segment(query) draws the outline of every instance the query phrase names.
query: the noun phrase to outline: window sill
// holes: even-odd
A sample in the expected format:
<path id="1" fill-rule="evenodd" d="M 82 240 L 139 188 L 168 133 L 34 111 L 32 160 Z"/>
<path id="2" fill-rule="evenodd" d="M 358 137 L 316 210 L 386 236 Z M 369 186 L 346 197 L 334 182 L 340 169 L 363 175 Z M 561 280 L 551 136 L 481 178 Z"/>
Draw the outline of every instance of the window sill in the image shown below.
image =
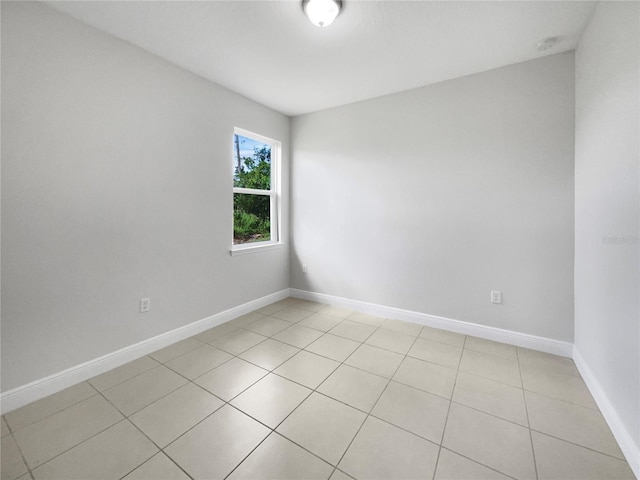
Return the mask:
<path id="1" fill-rule="evenodd" d="M 233 246 L 230 250 L 230 255 L 233 256 L 242 255 L 267 251 L 279 249 L 283 247 L 285 243 L 279 242 L 277 243 L 270 243 L 258 245 L 242 246 Z"/>

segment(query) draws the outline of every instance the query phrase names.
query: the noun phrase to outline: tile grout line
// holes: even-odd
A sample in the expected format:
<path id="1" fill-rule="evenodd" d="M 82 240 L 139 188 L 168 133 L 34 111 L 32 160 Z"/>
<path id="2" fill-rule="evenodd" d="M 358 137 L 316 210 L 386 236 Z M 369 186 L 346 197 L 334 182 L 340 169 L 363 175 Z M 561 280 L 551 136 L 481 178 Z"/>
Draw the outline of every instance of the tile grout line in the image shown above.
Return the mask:
<path id="1" fill-rule="evenodd" d="M 487 469 L 497 473 L 510 479 L 517 480 L 517 477 L 510 475 L 498 470 L 494 467 L 489 466 L 478 461 L 459 452 L 455 451 L 448 447 L 442 446 L 440 450 L 445 450 L 459 456 L 464 458 L 475 464 L 479 465 Z"/>
<path id="2" fill-rule="evenodd" d="M 166 454 L 162 448 L 143 431 L 129 418 L 125 417 L 126 422 L 127 421 L 146 438 L 159 450 L 152 455 L 152 456 L 146 459 L 141 463 L 135 466 L 132 470 L 128 472 L 119 479 L 121 480 L 146 463 L 154 457 L 159 454 L 163 454 L 192 480 L 194 478 L 186 472 L 178 463 L 173 460 L 173 458 Z M 212 414 L 216 412 L 214 411 Z"/>
<path id="3" fill-rule="evenodd" d="M 455 403 L 478 412 L 523 428 L 527 428 L 522 425 L 494 414 L 481 410 L 475 407 L 466 405 L 454 400 L 455 388 L 457 384 L 458 377 L 460 372 L 478 377 L 514 388 L 519 388 L 514 386 L 485 377 L 461 370 L 459 369 L 462 362 L 462 355 L 461 355 L 456 372 L 456 377 L 452 391 L 452 395 L 449 408 L 445 422 L 445 426 L 443 430 L 442 438 L 440 444 L 440 449 L 438 453 L 438 463 L 442 449 L 446 450 L 461 456 L 477 464 L 510 478 L 516 478 L 499 470 L 474 459 L 466 456 L 447 447 L 443 446 L 444 437 L 446 430 L 446 425 L 448 422 L 451 406 Z M 462 350 L 470 350 L 466 345 L 467 340 L 470 336 L 466 335 L 463 343 Z M 502 357 L 485 352 L 479 352 L 490 355 L 509 360 L 508 358 Z M 437 470 L 437 464 L 434 473 L 434 480 Z"/>
<path id="4" fill-rule="evenodd" d="M 382 391 L 378 396 L 376 400 L 371 408 L 367 413 L 365 418 L 356 432 L 349 443 L 336 464 L 336 468 L 341 462 L 344 458 L 347 453 L 366 422 L 371 415 L 371 413 L 375 408 L 379 401 L 386 391 L 394 376 L 407 357 L 407 354 L 405 354 L 402 360 L 398 364 L 392 375 L 388 379 L 387 383 Z M 419 336 L 418 332 L 411 345 L 407 351 L 407 353 L 410 351 Z M 371 335 L 372 335 L 381 328 L 381 324 Z M 357 349 L 351 354 L 353 355 L 358 349 Z M 422 332 L 422 327 L 419 332 Z"/>
<path id="5" fill-rule="evenodd" d="M 329 375 L 313 389 L 310 389 L 311 391 L 295 408 L 280 421 L 276 427 L 272 429 L 272 433 L 278 434 L 287 440 L 311 454 L 329 465 L 333 467 L 332 476 L 336 469 L 337 469 L 337 465 L 339 461 L 334 465 L 327 460 L 317 455 L 288 437 L 285 436 L 281 433 L 276 431 L 279 426 L 281 425 L 314 393 L 321 395 L 330 399 L 336 401 L 336 400 L 316 390 L 341 366 L 345 364 L 343 363 L 360 347 L 358 347 L 341 362 L 339 364 Z M 302 348 L 294 355 L 286 360 L 269 372 L 281 377 L 289 381 L 293 381 L 287 378 L 275 373 L 275 370 L 299 353 L 301 351 L 305 351 L 309 353 L 315 354 L 316 353 L 305 350 L 306 349 Z M 235 467 L 229 475 L 238 468 L 255 449 L 255 448 Z M 252 417 L 245 412 L 232 405 L 232 406 L 242 413 L 249 416 L 260 423 L 266 426 L 264 423 Z M 340 320 L 332 329 L 339 325 L 353 314 L 349 315 L 349 317 L 340 319 Z M 313 343 L 320 338 L 328 333 L 331 329 L 327 331 L 323 331 L 323 335 L 317 339 L 307 345 L 308 346 Z M 348 405 L 343 402 L 339 402 L 346 406 L 353 408 L 352 406 Z M 293 382 L 304 387 L 309 389 L 309 387 L 302 385 L 297 382 Z M 322 356 L 323 358 L 327 358 L 331 360 L 336 361 L 337 360 Z M 377 328 L 370 334 L 373 335 Z M 364 343 L 360 341 L 361 345 Z M 305 319 L 299 320 L 301 321 Z M 245 391 L 249 388 L 249 386 Z M 307 318 L 309 317 L 304 317 Z M 338 317 L 333 317 L 336 318 Z M 300 322 L 295 322 L 298 323 Z M 311 327 L 306 327 L 309 328 Z M 344 337 L 339 337 L 342 338 Z"/>
<path id="6" fill-rule="evenodd" d="M 34 471 L 49 463 L 55 459 L 67 453 L 77 447 L 101 434 L 107 430 L 120 423 L 128 419 L 125 417 L 118 420 L 114 423 L 110 425 L 91 435 L 80 442 L 55 455 L 30 470 Z"/>
<path id="7" fill-rule="evenodd" d="M 337 465 L 339 464 L 342 458 L 357 435 L 364 424 L 364 423 L 368 417 L 368 413 L 364 412 L 363 411 L 345 403 L 335 399 L 316 390 L 341 366 L 347 364 L 343 363 L 352 355 L 357 351 L 359 347 L 355 348 L 342 362 L 339 362 L 339 365 L 323 380 L 313 389 L 310 389 L 312 391 L 288 414 L 287 414 L 283 420 L 279 422 L 277 426 L 273 429 L 259 420 L 253 417 L 252 416 L 236 407 L 229 402 L 229 405 L 236 409 L 240 412 L 246 415 L 265 426 L 271 429 L 273 433 L 277 434 L 301 448 L 334 468 L 332 474 L 338 469 Z M 310 396 L 314 393 L 316 393 L 325 397 L 331 400 L 336 401 L 348 407 L 353 408 L 367 415 L 365 419 L 344 452 L 341 457 L 338 461 L 335 466 L 331 463 L 304 447 L 288 437 L 285 436 L 281 433 L 276 431 L 278 427 L 284 423 Z M 269 372 L 275 375 L 302 386 L 309 389 L 309 387 L 306 386 L 275 373 L 275 370 L 299 353 L 303 351 L 314 354 L 314 352 L 309 352 L 303 348 L 298 352 L 291 357 L 286 360 Z M 229 475 L 238 468 L 259 445 L 257 445 L 247 456 L 243 458 L 243 459 L 229 474 Z M 364 341 L 360 342 L 360 346 L 362 346 L 366 340 L 378 330 L 381 326 L 377 326 L 371 333 Z M 339 319 L 342 320 L 331 329 L 336 327 L 353 315 L 358 312 L 355 312 L 345 318 Z M 331 328 L 329 331 L 325 331 L 322 336 L 330 332 Z M 331 360 L 336 361 L 337 360 L 322 356 L 323 358 L 327 358 Z M 383 393 L 384 393 L 384 389 L 379 396 L 378 400 Z M 387 385 L 392 380 L 388 379 Z M 235 398 L 241 394 L 237 394 Z M 271 435 L 270 433 L 265 439 Z M 248 390 L 249 386 L 244 391 Z M 372 408 L 372 410 L 375 406 L 375 403 Z M 343 336 L 339 338 L 344 338 Z M 366 373 L 371 373 L 370 371 Z M 311 342 L 310 344 L 315 342 Z M 253 385 L 255 385 L 256 381 Z"/>
<path id="8" fill-rule="evenodd" d="M 522 376 L 522 372 L 520 364 L 519 354 L 517 350 L 516 351 L 519 372 L 520 376 L 520 380 L 523 388 L 522 393 L 525 407 L 525 411 L 527 416 L 528 430 L 530 441 L 535 474 L 537 479 L 539 478 L 536 458 L 531 427 L 531 422 L 529 416 L 527 402 L 524 387 L 524 382 Z"/>
<path id="9" fill-rule="evenodd" d="M 10 429 L 10 433 L 8 434 L 12 439 L 18 449 L 22 461 L 27 469 L 27 472 L 31 478 L 31 480 L 35 478 L 32 472 L 32 469 L 27 462 L 21 447 L 20 446 Z"/>
<path id="10" fill-rule="evenodd" d="M 86 383 L 97 392 L 76 402 L 46 415 L 36 420 L 26 424 L 19 428 L 14 431 L 6 419 L 6 414 L 2 416 L 4 417 L 11 434 L 16 433 L 30 426 L 47 419 L 57 414 L 75 406 L 95 396 L 99 393 L 95 387 L 88 382 L 88 380 L 79 383 L 68 388 L 72 388 L 83 383 Z M 20 408 L 26 407 L 32 404 L 28 404 Z M 43 400 L 49 397 L 44 397 Z M 57 394 L 53 394 L 52 396 Z"/>
<path id="11" fill-rule="evenodd" d="M 259 379 L 254 382 L 246 388 L 241 392 L 236 395 L 231 399 L 228 401 L 222 399 L 206 389 L 194 382 L 194 381 L 187 378 L 180 374 L 181 373 L 176 372 L 177 374 L 182 376 L 189 382 L 213 395 L 217 398 L 219 398 L 224 402 L 222 406 L 221 406 L 213 412 L 201 420 L 177 437 L 171 441 L 168 445 L 163 448 L 161 448 L 154 442 L 148 437 L 147 437 L 145 433 L 145 437 L 149 438 L 150 441 L 155 445 L 167 456 L 175 463 L 179 466 L 173 459 L 173 458 L 164 451 L 164 448 L 166 448 L 188 433 L 188 432 L 192 430 L 198 425 L 214 414 L 226 405 L 228 405 L 243 414 L 246 415 L 267 428 L 271 430 L 272 433 L 278 433 L 274 431 L 276 430 L 270 427 L 259 420 L 255 418 L 243 411 L 239 409 L 235 406 L 231 404 L 231 401 L 244 392 L 250 388 L 265 377 L 270 373 L 273 373 L 274 370 L 294 356 L 298 353 L 304 349 L 299 349 L 299 351 L 291 357 L 288 358 L 271 370 L 264 369 L 264 368 L 250 362 L 236 355 L 234 355 L 229 352 L 225 352 L 233 356 L 232 357 L 232 358 L 208 371 L 197 377 L 194 380 L 201 377 L 201 376 L 205 375 L 219 366 L 220 366 L 229 361 L 233 358 L 239 358 L 239 359 L 263 369 L 263 370 L 267 370 L 268 373 L 263 376 Z M 255 448 L 251 450 L 247 456 L 243 458 L 243 460 L 239 462 L 229 474 L 230 475 L 234 470 L 238 468 L 238 467 L 263 441 L 271 435 L 271 433 L 265 437 Z M 153 404 L 170 394 L 174 392 L 176 390 L 173 390 L 173 391 L 166 395 L 156 400 L 148 405 L 137 411 L 133 413 L 132 414 L 136 413 L 144 408 Z M 239 353 L 243 353 L 247 351 L 265 341 L 269 338 L 271 338 L 272 337 L 267 337 L 262 341 L 257 344 L 250 347 L 246 350 Z M 320 457 L 319 457 L 311 452 L 309 452 L 326 463 L 328 463 L 328 462 Z M 139 429 L 129 418 L 125 416 L 135 427 Z M 300 403 L 301 404 L 310 396 L 313 391 Z M 284 422 L 293 411 L 284 419 L 280 423 Z M 306 451 L 308 451 L 301 446 L 294 442 L 291 443 L 293 443 L 304 449 Z M 244 327 L 239 327 L 239 329 L 243 328 Z M 183 384 L 182 386 L 177 388 L 182 388 Z M 291 440 L 287 438 L 287 440 L 291 441 Z M 135 468 L 137 468 L 141 465 L 139 465 Z M 278 332 L 274 334 L 275 336 Z M 219 347 L 215 347 L 213 348 L 217 348 Z M 147 460 L 145 462 L 149 460 L 147 458 Z M 180 467 L 181 469 L 182 471 L 182 467 Z M 330 462 L 329 465 L 331 465 Z M 280 425 L 279 423 L 278 426 Z"/>
<path id="12" fill-rule="evenodd" d="M 14 435 L 11 427 L 3 414 L 2 420 L 6 425 L 9 432 L 6 436 L 10 437 L 16 446 L 20 455 L 20 457 L 24 465 L 27 470 L 27 473 L 32 480 L 34 479 L 33 474 L 29 465 L 27 462 L 23 452 Z M 23 474 L 19 476 L 23 476 Z M 37 422 L 32 422 L 35 423 Z"/>
<path id="13" fill-rule="evenodd" d="M 161 447 L 152 439 L 136 424 L 129 418 L 133 415 L 165 398 L 173 393 L 179 389 L 193 382 L 185 377 L 184 377 L 188 382 L 184 384 L 164 395 L 158 398 L 152 402 L 137 410 L 129 415 L 126 414 L 122 411 L 99 391 L 97 392 L 124 417 L 121 421 L 117 422 L 109 427 L 110 428 L 115 425 L 125 420 L 127 421 L 137 430 L 158 449 L 158 452 L 146 459 L 141 463 L 137 465 L 129 472 L 122 477 L 122 479 L 144 464 L 159 453 L 161 453 L 168 457 L 173 463 L 191 479 L 193 480 L 193 477 L 186 472 L 179 464 L 173 460 L 173 458 L 166 454 L 163 447 Z M 225 405 L 224 404 L 212 412 L 200 421 L 203 421 L 207 418 L 212 415 Z M 200 386 L 194 383 L 195 386 L 201 388 Z M 165 366 L 161 362 L 160 365 Z M 183 376 L 176 372 L 174 372 L 181 376 Z M 218 397 L 214 395 L 217 399 Z M 170 444 L 174 442 L 172 441 Z"/>
<path id="14" fill-rule="evenodd" d="M 444 424 L 440 441 L 432 478 L 434 480 L 436 475 L 441 453 L 443 447 L 443 443 L 446 430 L 454 395 L 460 369 L 460 365 L 462 361 L 462 358 L 467 340 L 468 337 L 465 334 L 464 340 L 462 346 L 462 350 L 458 362 L 456 370 L 456 375 L 454 380 L 454 384 L 451 391 L 451 396 Z"/>
<path id="15" fill-rule="evenodd" d="M 531 432 L 535 432 L 548 437 L 553 438 L 559 441 L 590 451 L 597 454 L 608 457 L 615 460 L 620 461 L 627 463 L 626 458 L 618 457 L 614 455 L 604 452 L 595 449 L 575 442 L 575 441 L 568 440 L 546 432 L 544 432 L 534 428 L 530 428 Z"/>
<path id="16" fill-rule="evenodd" d="M 273 431 L 269 426 L 240 410 L 229 402 L 251 387 L 261 380 L 267 375 L 273 371 L 266 370 L 268 373 L 263 376 L 259 379 L 254 382 L 246 388 L 241 392 L 234 396 L 231 400 L 227 401 L 219 397 L 213 393 L 198 384 L 194 381 L 212 371 L 216 369 L 216 368 L 225 364 L 232 360 L 234 358 L 238 358 L 241 360 L 246 361 L 238 356 L 225 351 L 225 353 L 231 354 L 231 358 L 211 369 L 199 376 L 192 380 L 186 377 L 180 373 L 173 370 L 168 367 L 163 363 L 159 363 L 162 365 L 184 378 L 188 382 L 175 389 L 159 398 L 155 400 L 149 404 L 136 411 L 131 414 L 132 415 L 152 405 L 161 400 L 172 393 L 190 383 L 194 384 L 194 386 L 203 390 L 212 395 L 216 398 L 220 399 L 223 403 L 221 406 L 199 421 L 184 432 L 179 435 L 168 444 L 164 447 L 160 447 L 139 428 L 139 427 L 114 405 L 112 404 L 120 413 L 124 415 L 127 420 L 137 429 L 141 431 L 144 435 L 147 438 L 164 454 L 171 459 L 171 461 L 177 465 L 180 469 L 184 471 L 180 465 L 175 462 L 172 457 L 163 450 L 175 442 L 182 437 L 192 430 L 197 426 L 213 415 L 226 405 L 228 405 L 233 408 L 237 410 L 243 414 L 246 415 Z M 254 347 L 265 341 L 271 337 L 264 337 L 266 338 L 257 344 L 250 347 L 246 350 L 239 353 L 243 353 L 248 350 Z M 260 368 L 267 370 L 262 367 L 257 366 Z M 210 346 L 217 348 L 219 348 L 212 345 Z M 270 435 L 266 435 L 265 439 L 269 436 Z M 239 330 L 243 327 L 238 327 Z M 191 475 L 186 474 L 191 478 Z M 234 469 L 238 467 L 239 463 Z M 143 462 L 144 464 L 148 459 Z M 141 464 L 135 468 L 138 468 Z M 226 334 L 221 336 L 228 335 Z M 225 350 L 220 349 L 221 351 Z M 109 400 L 105 398 L 107 401 Z M 206 344 L 208 343 L 204 342 Z M 172 360 L 166 360 L 171 361 Z M 248 312 L 251 313 L 253 312 Z M 228 332 L 231 333 L 233 332 Z M 188 337 L 191 338 L 193 337 Z M 185 352 L 188 353 L 190 352 Z M 250 363 L 252 362 L 247 362 Z"/>
<path id="17" fill-rule="evenodd" d="M 124 418 L 121 419 L 93 434 L 76 444 L 57 454 L 36 466 L 32 468 L 27 461 L 21 448 L 13 433 L 10 433 L 21 455 L 23 461 L 28 470 L 28 472 L 32 478 L 35 478 L 33 471 L 43 466 L 58 457 L 68 452 L 74 448 L 91 439 L 124 420 Z M 23 429 L 45 419 L 95 397 L 101 394 L 93 385 L 89 384 L 96 392 L 96 394 L 90 396 L 70 406 L 60 410 L 26 426 Z M 112 403 L 107 400 L 110 405 Z"/>

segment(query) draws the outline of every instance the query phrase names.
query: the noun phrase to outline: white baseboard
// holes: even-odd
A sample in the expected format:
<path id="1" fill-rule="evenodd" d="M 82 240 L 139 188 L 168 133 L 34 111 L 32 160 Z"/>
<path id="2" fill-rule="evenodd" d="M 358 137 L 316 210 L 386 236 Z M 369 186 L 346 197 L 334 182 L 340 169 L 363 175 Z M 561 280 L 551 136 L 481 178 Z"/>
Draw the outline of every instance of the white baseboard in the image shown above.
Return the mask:
<path id="1" fill-rule="evenodd" d="M 591 393 L 613 434 L 636 477 L 640 479 L 640 447 L 635 442 L 632 436 L 620 418 L 606 393 L 588 365 L 579 350 L 574 345 L 573 358 L 575 363 L 580 373 Z"/>
<path id="2" fill-rule="evenodd" d="M 285 289 L 280 291 L 243 304 L 151 338 L 49 376 L 0 394 L 0 412 L 4 414 L 27 404 L 58 392 L 64 389 L 158 350 L 172 344 L 185 339 L 257 309 L 288 297 L 290 289 Z"/>
<path id="3" fill-rule="evenodd" d="M 469 335 L 562 356 L 572 358 L 573 348 L 572 343 L 502 329 L 423 313 L 358 301 L 335 296 L 295 289 L 290 289 L 290 295 L 294 297 L 343 307 L 387 318 L 407 321 L 454 332 Z"/>

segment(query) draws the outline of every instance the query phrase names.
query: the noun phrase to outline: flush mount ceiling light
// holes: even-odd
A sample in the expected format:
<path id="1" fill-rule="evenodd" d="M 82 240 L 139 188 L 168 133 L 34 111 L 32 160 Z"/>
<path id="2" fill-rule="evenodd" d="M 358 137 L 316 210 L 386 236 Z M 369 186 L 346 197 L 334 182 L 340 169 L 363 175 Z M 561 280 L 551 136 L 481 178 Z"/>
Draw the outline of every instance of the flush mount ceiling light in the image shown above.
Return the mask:
<path id="1" fill-rule="evenodd" d="M 339 13 L 342 7 L 342 0 L 302 0 L 302 8 L 309 19 L 315 26 L 324 27 L 330 25 L 335 19 Z"/>
<path id="2" fill-rule="evenodd" d="M 561 38 L 562 37 L 556 36 L 552 37 L 548 37 L 541 40 L 536 46 L 536 50 L 541 51 L 543 51 L 548 50 L 552 48 L 558 43 Z"/>

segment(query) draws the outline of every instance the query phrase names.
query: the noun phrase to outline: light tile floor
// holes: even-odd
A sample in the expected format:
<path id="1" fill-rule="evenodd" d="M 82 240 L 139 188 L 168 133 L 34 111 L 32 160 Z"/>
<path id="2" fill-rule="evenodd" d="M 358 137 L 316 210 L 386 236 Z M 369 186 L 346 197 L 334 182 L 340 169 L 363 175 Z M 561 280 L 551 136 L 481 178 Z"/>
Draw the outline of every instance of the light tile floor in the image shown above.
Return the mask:
<path id="1" fill-rule="evenodd" d="M 404 322 L 380 318 L 335 307 L 289 298 L 244 316 L 12 412 L 2 418 L 1 480 L 56 479 L 350 479 L 633 479 L 633 474 L 571 359 L 564 358 Z"/>

